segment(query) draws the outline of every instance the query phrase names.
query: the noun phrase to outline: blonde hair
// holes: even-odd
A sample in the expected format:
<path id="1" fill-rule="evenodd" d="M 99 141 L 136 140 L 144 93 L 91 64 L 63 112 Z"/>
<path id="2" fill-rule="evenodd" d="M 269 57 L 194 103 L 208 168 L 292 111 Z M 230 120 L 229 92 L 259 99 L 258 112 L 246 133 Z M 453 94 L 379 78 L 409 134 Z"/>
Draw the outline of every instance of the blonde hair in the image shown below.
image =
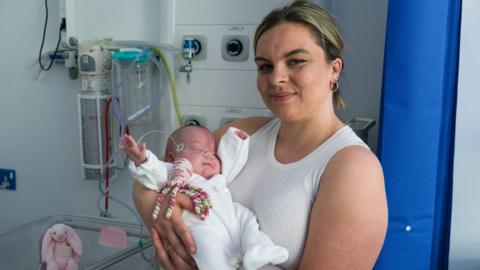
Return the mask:
<path id="1" fill-rule="evenodd" d="M 255 54 L 259 38 L 268 30 L 283 22 L 289 22 L 301 24 L 309 28 L 313 34 L 317 44 L 325 51 L 326 60 L 330 62 L 338 58 L 341 59 L 341 55 L 344 45 L 343 40 L 339 32 L 334 18 L 329 12 L 307 0 L 297 0 L 284 7 L 274 10 L 267 15 L 259 25 L 256 30 L 254 38 L 254 48 Z M 338 90 L 333 93 L 333 102 L 336 107 L 343 108 L 345 107 L 345 103 L 339 94 Z"/>

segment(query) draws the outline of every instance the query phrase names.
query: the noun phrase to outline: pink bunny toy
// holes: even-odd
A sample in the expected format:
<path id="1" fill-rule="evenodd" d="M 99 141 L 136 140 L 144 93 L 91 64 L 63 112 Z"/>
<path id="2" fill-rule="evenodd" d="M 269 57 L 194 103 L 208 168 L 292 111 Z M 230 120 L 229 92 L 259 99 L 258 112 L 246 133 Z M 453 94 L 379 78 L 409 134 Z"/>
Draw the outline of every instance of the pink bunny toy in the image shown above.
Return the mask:
<path id="1" fill-rule="evenodd" d="M 82 252 L 82 243 L 79 237 L 72 227 L 60 223 L 54 225 L 47 230 L 42 241 L 42 248 L 41 252 L 42 262 L 46 263 L 47 270 L 78 270 L 78 262 Z"/>

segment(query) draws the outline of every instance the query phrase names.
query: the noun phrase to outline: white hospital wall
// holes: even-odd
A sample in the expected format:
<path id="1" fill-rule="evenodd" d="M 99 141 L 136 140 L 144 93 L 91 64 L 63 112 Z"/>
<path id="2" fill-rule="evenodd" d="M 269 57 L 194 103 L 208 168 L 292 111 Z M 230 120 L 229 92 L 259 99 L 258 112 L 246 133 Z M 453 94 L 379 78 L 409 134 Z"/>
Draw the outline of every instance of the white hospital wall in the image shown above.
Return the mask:
<path id="1" fill-rule="evenodd" d="M 355 117 L 364 117 L 376 120 L 376 125 L 370 130 L 368 143 L 372 150 L 376 151 L 377 145 L 383 66 L 387 11 L 388 1 L 384 0 L 380 1 L 376 0 L 330 0 L 331 9 L 338 23 L 345 42 L 344 57 L 344 68 L 343 77 L 340 81 L 340 88 L 341 94 L 345 101 L 347 106 L 345 110 L 337 110 L 342 120 L 347 121 Z"/>
<path id="2" fill-rule="evenodd" d="M 63 65 L 55 65 L 38 80 L 37 77 L 39 69 L 37 61 L 45 17 L 44 1 L 16 0 L 2 1 L 0 12 L 0 35 L 2 42 L 0 53 L 0 168 L 15 169 L 17 174 L 17 191 L 0 190 L 0 231 L 15 225 L 50 215 L 64 214 L 98 216 L 96 202 L 99 194 L 96 181 L 81 180 L 80 171 L 80 153 L 78 124 L 77 97 L 80 87 L 79 80 L 69 80 L 67 70 Z M 58 0 L 49 2 L 49 21 L 44 51 L 51 50 L 55 47 L 58 34 L 59 21 L 58 14 Z M 127 177 L 120 177 L 112 182 L 112 194 L 131 206 L 131 180 Z M 132 215 L 115 203 L 111 203 L 112 215 L 126 221 L 134 221 Z"/>
<path id="3" fill-rule="evenodd" d="M 449 269 L 462 270 L 472 270 L 480 268 L 480 213 L 479 209 L 480 201 L 480 179 L 479 175 L 480 161 L 480 123 L 479 119 L 480 113 L 480 93 L 479 89 L 480 81 L 479 71 L 480 67 L 480 56 L 477 51 L 480 46 L 480 38 L 478 29 L 480 25 L 480 2 L 473 0 L 462 0 L 462 14 L 459 69 L 455 138 L 453 185 L 453 194 L 450 243 Z"/>
<path id="4" fill-rule="evenodd" d="M 262 1 L 250 0 L 242 1 L 208 0 L 202 1 L 176 0 L 175 31 L 175 46 L 182 47 L 183 36 L 202 36 L 206 41 L 202 46 L 202 52 L 207 56 L 203 58 L 194 57 L 192 63 L 193 69 L 190 83 L 186 78 L 186 73 L 177 72 L 186 62 L 182 57 L 177 57 L 175 64 L 175 77 L 181 109 L 188 121 L 194 119 L 213 131 L 230 120 L 252 116 L 270 116 L 269 112 L 265 107 L 256 88 L 256 78 L 257 72 L 253 52 L 253 38 L 256 27 L 268 12 L 289 2 L 289 0 L 276 0 Z M 222 55 L 222 40 L 230 36 L 248 37 L 248 46 L 243 40 L 244 51 L 248 51 L 248 57 L 239 61 L 226 61 Z"/>

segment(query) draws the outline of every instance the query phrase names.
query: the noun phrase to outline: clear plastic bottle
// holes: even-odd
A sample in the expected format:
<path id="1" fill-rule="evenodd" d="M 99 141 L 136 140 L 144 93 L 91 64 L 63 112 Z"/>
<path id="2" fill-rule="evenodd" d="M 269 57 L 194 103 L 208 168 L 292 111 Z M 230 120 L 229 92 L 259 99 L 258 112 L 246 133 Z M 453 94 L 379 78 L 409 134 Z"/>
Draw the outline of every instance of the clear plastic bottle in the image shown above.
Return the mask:
<path id="1" fill-rule="evenodd" d="M 113 75 L 119 88 L 118 92 L 122 109 L 126 116 L 127 117 L 131 116 L 152 103 L 152 91 L 153 67 L 151 62 L 148 58 L 152 52 L 133 49 L 126 49 L 115 52 L 112 56 L 112 60 L 115 72 Z M 150 111 L 147 114 L 133 123 L 131 124 L 144 124 L 152 121 L 152 115 Z"/>

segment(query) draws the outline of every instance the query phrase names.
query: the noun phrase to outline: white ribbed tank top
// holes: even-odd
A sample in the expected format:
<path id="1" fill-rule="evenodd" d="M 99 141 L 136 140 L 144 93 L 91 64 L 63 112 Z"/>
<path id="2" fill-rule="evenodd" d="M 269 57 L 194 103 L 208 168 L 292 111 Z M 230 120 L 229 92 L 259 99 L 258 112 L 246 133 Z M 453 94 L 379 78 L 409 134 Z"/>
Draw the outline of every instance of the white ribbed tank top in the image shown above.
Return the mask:
<path id="1" fill-rule="evenodd" d="M 276 118 L 270 121 L 251 136 L 250 140 L 248 161 L 238 176 L 229 185 L 234 201 L 238 202 L 251 209 L 256 215 L 260 225 L 260 229 L 268 235 L 274 243 L 289 249 L 289 259 L 279 267 L 286 269 L 296 269 L 303 253 L 310 213 L 312 205 L 315 199 L 320 178 L 329 160 L 336 152 L 345 147 L 355 145 L 367 146 L 353 131 L 349 126 L 345 126 L 339 130 L 326 141 L 303 159 L 292 163 L 284 164 L 278 162 L 274 156 L 274 148 L 281 122 Z M 273 266 L 268 266 L 261 269 L 279 269 Z"/>

